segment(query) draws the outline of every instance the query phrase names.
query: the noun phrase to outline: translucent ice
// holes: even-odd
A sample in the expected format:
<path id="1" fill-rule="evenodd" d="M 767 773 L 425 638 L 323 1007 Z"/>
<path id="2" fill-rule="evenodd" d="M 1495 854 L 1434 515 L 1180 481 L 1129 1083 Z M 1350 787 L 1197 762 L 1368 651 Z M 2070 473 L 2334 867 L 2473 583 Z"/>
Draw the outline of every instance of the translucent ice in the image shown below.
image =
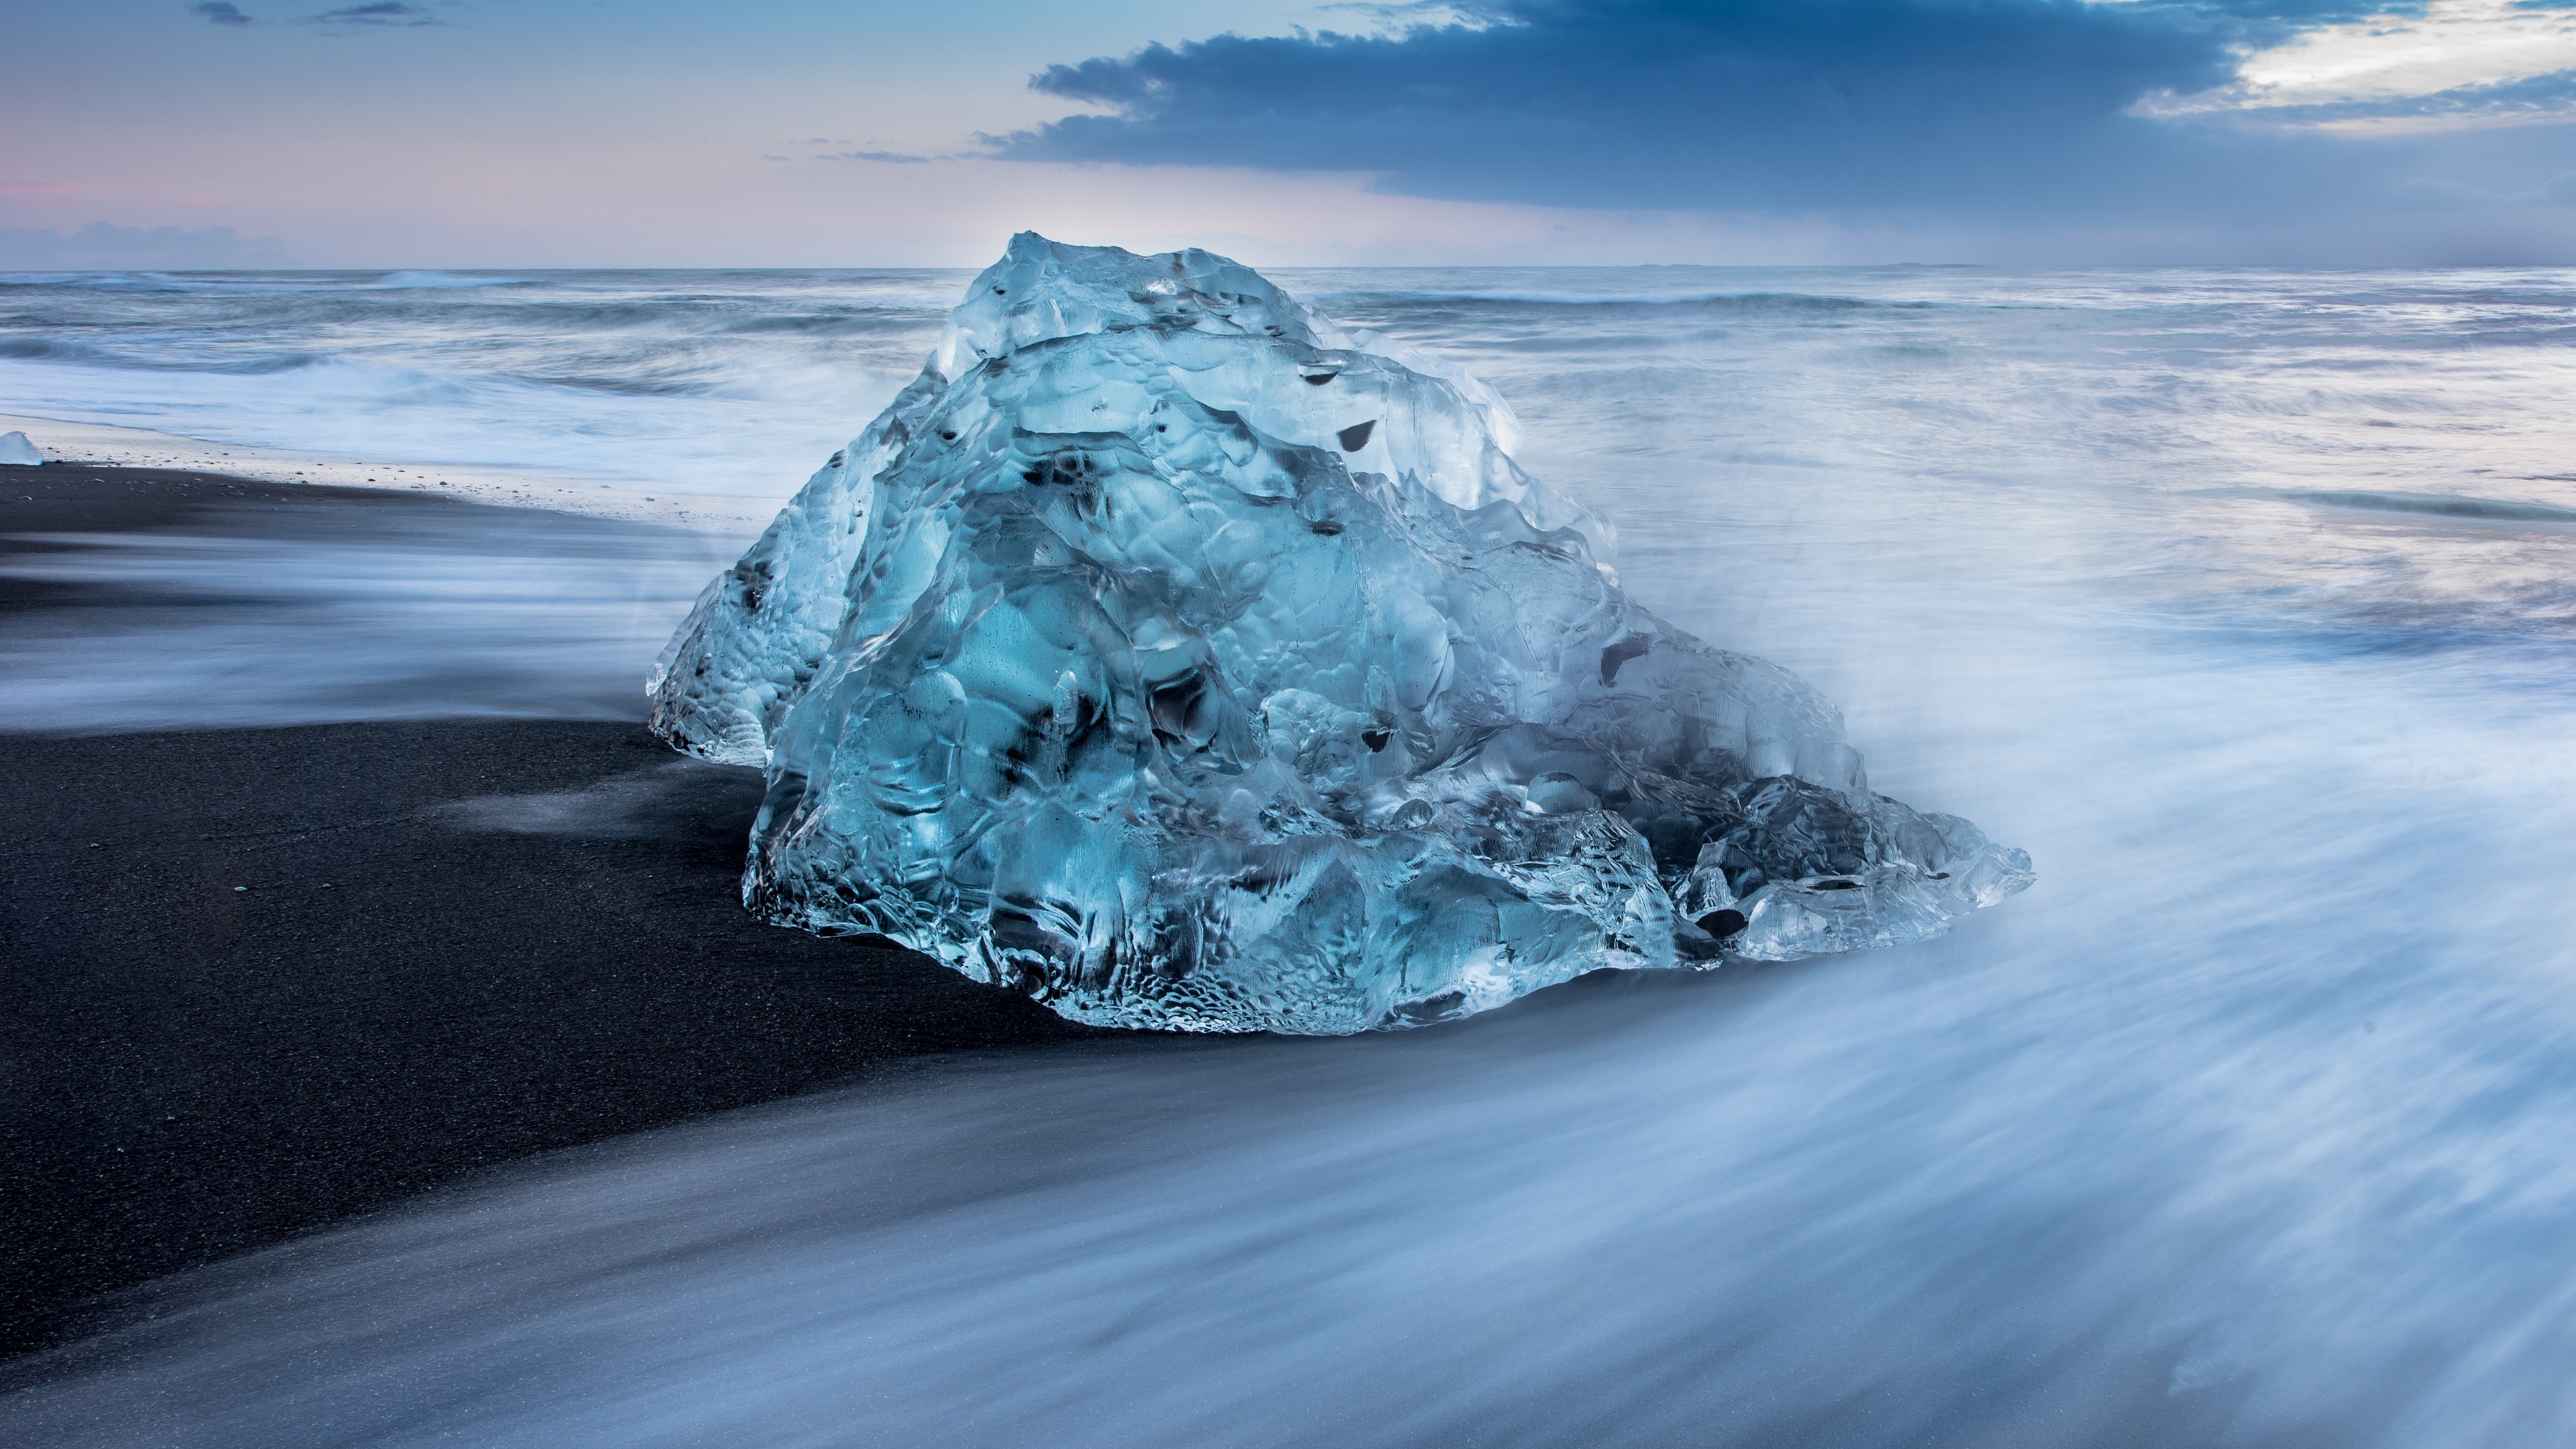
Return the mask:
<path id="1" fill-rule="evenodd" d="M 1510 412 L 1473 378 L 1367 333 L 1344 334 L 1248 269 L 1197 249 L 1149 257 L 1022 236 L 972 286 L 919 379 L 809 482 L 741 561 L 711 585 L 665 655 L 652 686 L 655 728 L 681 750 L 768 769 L 743 887 L 747 906 L 771 920 L 827 934 L 878 932 L 1086 1022 L 1189 1030 L 1336 1033 L 1461 1017 L 1592 969 L 1773 960 L 1915 940 L 2030 883 L 2028 859 L 1957 820 L 1871 793 L 1833 707 L 1789 672 L 1684 635 L 1625 598 L 1609 569 L 1607 528 L 1515 466 Z"/>
<path id="2" fill-rule="evenodd" d="M 39 466 L 45 461 L 42 454 L 22 430 L 0 434 L 0 466 L 27 467 Z"/>

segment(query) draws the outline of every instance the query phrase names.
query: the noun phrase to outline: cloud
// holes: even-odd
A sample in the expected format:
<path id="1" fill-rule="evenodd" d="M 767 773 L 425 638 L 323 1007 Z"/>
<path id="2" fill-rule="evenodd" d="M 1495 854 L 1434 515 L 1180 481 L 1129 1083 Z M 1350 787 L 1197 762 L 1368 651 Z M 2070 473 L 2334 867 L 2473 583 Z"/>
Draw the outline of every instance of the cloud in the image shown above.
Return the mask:
<path id="1" fill-rule="evenodd" d="M 368 3 L 325 12 L 309 18 L 306 23 L 337 27 L 390 27 L 413 28 L 444 25 L 448 23 L 424 10 L 397 0 L 375 0 Z"/>
<path id="2" fill-rule="evenodd" d="M 2272 104 L 2238 111 L 2239 118 L 2277 125 L 2337 129 L 2360 133 L 2393 134 L 2576 119 L 2576 70 L 2564 70 L 2500 82 L 2453 87 L 2425 94 L 2342 99 L 2305 104 Z"/>
<path id="3" fill-rule="evenodd" d="M 13 270 L 234 269 L 274 268 L 291 264 L 282 244 L 275 236 L 244 239 L 228 226 L 185 231 L 171 226 L 147 229 L 94 222 L 67 235 L 52 230 L 0 230 L 0 267 Z"/>
<path id="4" fill-rule="evenodd" d="M 2567 76 L 2576 73 L 2576 25 L 2562 7 L 2536 7 L 2514 0 L 2430 0 L 2396 24 L 2388 17 L 2313 25 L 2280 42 L 2245 54 L 2231 83 L 2196 94 L 2151 97 L 2138 108 L 2145 115 L 2215 116 L 2262 125 L 2329 128 L 2350 135 L 2388 135 L 2554 123 L 2569 117 Z"/>
<path id="5" fill-rule="evenodd" d="M 818 161 L 916 165 L 963 159 L 985 159 L 985 151 L 955 152 L 924 154 L 878 149 L 875 138 L 869 138 L 857 147 L 847 138 L 810 137 L 783 143 L 793 147 L 837 146 L 846 149 L 824 152 L 808 152 L 801 159 Z M 763 153 L 759 159 L 770 161 L 786 161 L 794 158 L 773 153 Z"/>
<path id="6" fill-rule="evenodd" d="M 385 28 L 414 28 L 446 25 L 451 23 L 425 10 L 398 0 L 374 0 L 364 3 L 302 17 L 291 23 L 340 29 Z M 189 13 L 200 15 L 216 26 L 241 27 L 259 23 L 230 0 L 198 0 L 186 7 Z"/>
<path id="7" fill-rule="evenodd" d="M 1317 7 L 1319 11 L 1355 15 L 1372 22 L 1371 33 L 1397 33 L 1419 27 L 1461 26 L 1479 29 L 1497 22 L 1470 0 L 1407 0 L 1403 3 L 1377 3 L 1373 0 L 1342 0 Z"/>
<path id="8" fill-rule="evenodd" d="M 1599 210 L 1809 218 L 1860 235 L 1989 238 L 1961 246 L 2022 256 L 2407 261 L 2541 260 L 2576 247 L 2540 191 L 2565 165 L 2576 91 L 2567 73 L 2456 83 L 2457 65 L 2407 94 L 2249 92 L 2244 67 L 2259 57 L 2328 55 L 2397 75 L 2372 37 L 2427 31 L 2478 38 L 2488 54 L 2523 53 L 2494 39 L 2532 22 L 2505 14 L 2509 0 L 2128 0 L 1445 0 L 1437 6 L 1364 6 L 1378 33 L 1209 38 L 1047 67 L 1030 84 L 1080 112 L 982 142 L 999 159 L 1367 174 L 1372 191 L 1431 199 Z"/>
<path id="9" fill-rule="evenodd" d="M 2144 93 L 2200 91 L 2227 81 L 2246 28 L 2271 18 L 2142 4 L 2089 6 L 2065 0 L 1505 0 L 1478 7 L 1474 24 L 1418 25 L 1391 35 L 1224 36 L 1047 68 L 1031 85 L 1090 110 L 993 141 L 1005 159 L 1239 165 L 1273 169 L 1378 171 L 1381 189 L 1425 196 L 1583 206 L 1813 207 L 1987 202 L 2049 190 L 2087 190 L 2106 159 L 2136 160 L 2159 143 L 2159 127 L 2124 113 Z"/>

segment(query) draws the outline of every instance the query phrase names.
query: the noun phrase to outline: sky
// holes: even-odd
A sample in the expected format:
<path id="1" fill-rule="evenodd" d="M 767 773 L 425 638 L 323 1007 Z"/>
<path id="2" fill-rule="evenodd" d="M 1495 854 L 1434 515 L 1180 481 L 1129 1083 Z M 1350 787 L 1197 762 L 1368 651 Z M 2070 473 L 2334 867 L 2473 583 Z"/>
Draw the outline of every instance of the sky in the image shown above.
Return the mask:
<path id="1" fill-rule="evenodd" d="M 1229 0 L 953 0 L 940 6 L 861 0 L 516 0 L 90 0 L 77 6 L 13 0 L 9 84 L 0 88 L 0 266 L 970 266 L 989 261 L 1012 230 L 1141 248 L 1202 244 L 1259 265 L 1975 262 L 2349 265 L 2576 262 L 2576 0 L 2425 0 L 2395 8 L 2321 0 L 1505 0 L 1386 4 Z"/>

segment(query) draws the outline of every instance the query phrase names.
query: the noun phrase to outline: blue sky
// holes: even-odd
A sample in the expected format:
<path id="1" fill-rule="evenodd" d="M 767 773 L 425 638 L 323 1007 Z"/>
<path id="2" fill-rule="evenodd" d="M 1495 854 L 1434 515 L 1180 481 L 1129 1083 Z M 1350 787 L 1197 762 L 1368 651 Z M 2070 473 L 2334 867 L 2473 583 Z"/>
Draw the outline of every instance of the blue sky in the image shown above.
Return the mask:
<path id="1" fill-rule="evenodd" d="M 293 260 L 318 265 L 969 265 L 1017 228 L 1145 247 L 1197 240 L 1259 263 L 1956 261 L 2381 263 L 2576 261 L 2576 0 L 2422 0 L 2392 9 L 2319 0 L 1716 0 L 1531 0 L 1319 5 L 1257 0 L 780 4 L 201 0 L 97 0 L 14 16 L 12 82 L 0 96 L 0 264 Z"/>

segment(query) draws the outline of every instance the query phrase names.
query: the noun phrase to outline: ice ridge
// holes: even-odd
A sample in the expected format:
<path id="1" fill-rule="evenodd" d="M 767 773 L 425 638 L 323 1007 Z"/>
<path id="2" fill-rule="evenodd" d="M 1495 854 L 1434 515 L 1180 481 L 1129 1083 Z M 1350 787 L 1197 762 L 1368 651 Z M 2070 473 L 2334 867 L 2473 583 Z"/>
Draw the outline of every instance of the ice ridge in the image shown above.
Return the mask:
<path id="1" fill-rule="evenodd" d="M 742 886 L 751 911 L 823 934 L 880 933 L 1084 1022 L 1181 1030 L 1341 1033 L 1458 1018 L 1590 970 L 1779 960 L 1921 939 L 2029 884 L 2029 861 L 1958 820 L 1871 793 L 1833 705 L 1780 667 L 1702 644 L 1631 603 L 1610 570 L 1610 530 L 1516 466 L 1516 424 L 1500 398 L 1466 374 L 1367 333 L 1344 333 L 1246 267 L 1197 249 L 1147 257 L 1022 235 L 971 286 L 918 380 L 806 484 L 741 561 L 711 584 L 664 654 L 651 685 L 654 728 L 680 750 L 768 772 Z"/>

